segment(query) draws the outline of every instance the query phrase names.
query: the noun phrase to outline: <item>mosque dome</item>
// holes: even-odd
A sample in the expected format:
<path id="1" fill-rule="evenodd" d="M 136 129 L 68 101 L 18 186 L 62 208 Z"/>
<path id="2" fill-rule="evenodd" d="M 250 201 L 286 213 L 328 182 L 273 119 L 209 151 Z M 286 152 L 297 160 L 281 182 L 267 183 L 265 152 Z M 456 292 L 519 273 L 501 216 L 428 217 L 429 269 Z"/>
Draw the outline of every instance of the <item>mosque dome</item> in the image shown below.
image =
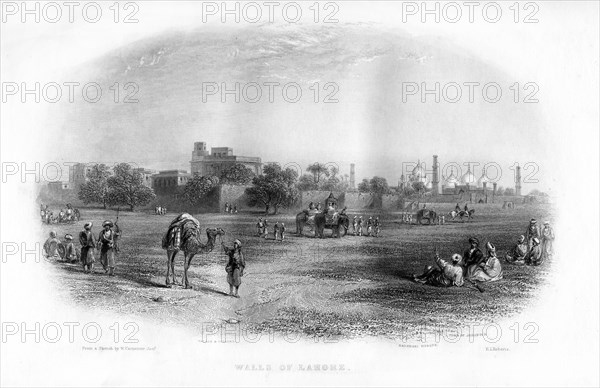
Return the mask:
<path id="1" fill-rule="evenodd" d="M 410 178 L 411 181 L 415 182 L 419 181 L 425 184 L 426 184 L 428 180 L 425 169 L 423 167 L 421 163 L 419 162 L 412 171 Z"/>
<path id="2" fill-rule="evenodd" d="M 477 186 L 482 188 L 484 183 L 488 184 L 492 182 L 491 181 L 488 177 L 485 171 L 485 169 L 482 175 L 477 182 Z"/>
<path id="3" fill-rule="evenodd" d="M 450 175 L 446 180 L 445 178 L 445 186 L 452 188 L 454 188 L 459 182 L 453 171 L 452 171 Z"/>
<path id="4" fill-rule="evenodd" d="M 475 175 L 471 172 L 470 167 L 467 172 L 461 177 L 461 184 L 466 185 L 472 185 L 476 183 L 477 181 L 477 177 L 476 179 Z"/>

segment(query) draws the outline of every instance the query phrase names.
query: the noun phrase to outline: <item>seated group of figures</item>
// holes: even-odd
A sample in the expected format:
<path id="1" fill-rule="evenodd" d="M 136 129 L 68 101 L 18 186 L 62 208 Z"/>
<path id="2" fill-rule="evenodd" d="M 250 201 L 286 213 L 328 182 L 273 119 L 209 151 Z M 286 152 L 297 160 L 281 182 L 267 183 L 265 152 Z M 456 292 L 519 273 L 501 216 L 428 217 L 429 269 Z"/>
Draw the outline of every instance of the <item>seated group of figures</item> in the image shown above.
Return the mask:
<path id="1" fill-rule="evenodd" d="M 78 209 L 74 209 L 71 204 L 66 204 L 66 210 L 62 209 L 56 214 L 51 210 L 50 210 L 48 205 L 40 204 L 40 214 L 42 222 L 49 224 L 64 223 L 71 222 L 79 220 L 80 216 Z"/>
<path id="2" fill-rule="evenodd" d="M 480 282 L 493 282 L 503 278 L 502 266 L 496 252 L 496 248 L 490 241 L 486 245 L 486 257 L 479 248 L 479 240 L 473 236 L 469 240 L 470 247 L 461 255 L 457 253 L 453 254 L 450 262 L 441 259 L 437 253 L 435 259 L 437 267 L 427 266 L 422 274 L 412 276 L 416 282 L 441 287 L 462 286 L 466 280 L 476 284 Z M 506 262 L 513 264 L 521 264 L 539 266 L 553 254 L 552 243 L 554 239 L 554 233 L 548 221 L 544 223 L 544 228 L 540 230 L 536 220 L 532 218 L 525 234 L 520 237 L 518 243 L 506 255 Z"/>
<path id="3" fill-rule="evenodd" d="M 535 219 L 531 219 L 530 223 L 524 235 L 521 235 L 513 248 L 505 256 L 506 261 L 513 264 L 539 265 L 549 258 L 553 255 L 553 241 L 555 238 L 553 229 L 550 225 L 549 221 L 545 221 L 543 228 L 540 228 Z"/>
<path id="4" fill-rule="evenodd" d="M 79 234 L 80 250 L 77 250 L 73 242 L 73 234 L 67 233 L 64 237 L 64 242 L 58 239 L 55 231 L 51 231 L 49 237 L 45 242 L 43 247 L 44 253 L 47 258 L 61 259 L 72 264 L 80 263 L 83 267 L 84 273 L 95 273 L 94 269 L 95 257 L 94 250 L 99 250 L 101 263 L 105 272 L 110 276 L 114 276 L 115 262 L 115 253 L 119 252 L 119 246 L 118 241 L 121 234 L 120 228 L 110 220 L 103 221 L 103 225 L 96 240 L 92 231 L 93 222 L 86 222 L 83 229 Z"/>

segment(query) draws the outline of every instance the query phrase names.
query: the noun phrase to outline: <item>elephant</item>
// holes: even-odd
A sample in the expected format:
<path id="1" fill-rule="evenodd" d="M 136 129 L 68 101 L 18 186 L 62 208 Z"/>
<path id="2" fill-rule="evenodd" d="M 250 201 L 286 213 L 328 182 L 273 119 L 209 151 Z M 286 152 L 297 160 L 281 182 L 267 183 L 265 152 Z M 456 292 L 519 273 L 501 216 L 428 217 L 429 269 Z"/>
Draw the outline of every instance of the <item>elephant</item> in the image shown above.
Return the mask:
<path id="1" fill-rule="evenodd" d="M 428 224 L 436 223 L 438 221 L 438 217 L 437 213 L 433 210 L 427 209 L 421 209 L 416 213 L 416 218 L 417 224 L 422 224 L 422 220 L 424 219 L 428 219 Z"/>
<path id="2" fill-rule="evenodd" d="M 340 214 L 337 218 L 334 224 L 327 224 L 326 216 L 325 213 L 316 213 L 314 217 L 315 237 L 324 238 L 324 229 L 331 229 L 334 237 L 342 237 L 346 234 L 349 227 L 349 217 L 345 214 Z M 307 211 L 303 211 L 296 216 L 296 227 L 297 225 L 296 233 L 301 234 L 304 226 L 312 224 L 309 215 Z"/>

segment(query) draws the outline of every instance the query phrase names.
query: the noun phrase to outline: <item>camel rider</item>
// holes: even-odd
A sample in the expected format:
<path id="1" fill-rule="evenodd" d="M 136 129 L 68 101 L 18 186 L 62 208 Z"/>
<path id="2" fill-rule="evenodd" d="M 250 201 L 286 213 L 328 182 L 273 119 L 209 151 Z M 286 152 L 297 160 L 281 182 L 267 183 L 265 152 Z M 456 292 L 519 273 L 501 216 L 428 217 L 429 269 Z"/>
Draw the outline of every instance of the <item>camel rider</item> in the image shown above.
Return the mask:
<path id="1" fill-rule="evenodd" d="M 528 249 L 531 249 L 533 245 L 533 239 L 536 238 L 539 240 L 541 237 L 541 231 L 538 225 L 536 220 L 532 218 L 526 231 L 525 234 L 526 242 L 527 240 Z"/>

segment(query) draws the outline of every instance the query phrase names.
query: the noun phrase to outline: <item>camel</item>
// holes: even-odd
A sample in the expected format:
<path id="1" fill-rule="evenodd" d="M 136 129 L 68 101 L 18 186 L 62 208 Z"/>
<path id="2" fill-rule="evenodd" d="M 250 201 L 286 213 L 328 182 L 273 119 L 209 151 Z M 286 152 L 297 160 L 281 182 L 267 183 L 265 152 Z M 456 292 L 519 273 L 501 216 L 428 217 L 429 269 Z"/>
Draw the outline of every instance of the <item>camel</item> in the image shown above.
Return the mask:
<path id="1" fill-rule="evenodd" d="M 221 236 L 225 234 L 224 230 L 220 228 L 207 228 L 206 232 L 208 240 L 206 244 L 203 244 L 200 240 L 200 232 L 198 228 L 195 228 L 195 233 L 188 236 L 182 235 L 182 240 L 179 248 L 167 247 L 167 256 L 168 260 L 167 264 L 166 285 L 167 287 L 171 287 L 169 280 L 170 271 L 172 274 L 172 284 L 177 284 L 174 266 L 175 266 L 175 258 L 178 252 L 182 250 L 184 254 L 184 272 L 182 281 L 182 285 L 187 289 L 191 288 L 188 278 L 187 273 L 193 257 L 197 254 L 203 254 L 211 252 L 214 248 L 216 236 Z"/>

